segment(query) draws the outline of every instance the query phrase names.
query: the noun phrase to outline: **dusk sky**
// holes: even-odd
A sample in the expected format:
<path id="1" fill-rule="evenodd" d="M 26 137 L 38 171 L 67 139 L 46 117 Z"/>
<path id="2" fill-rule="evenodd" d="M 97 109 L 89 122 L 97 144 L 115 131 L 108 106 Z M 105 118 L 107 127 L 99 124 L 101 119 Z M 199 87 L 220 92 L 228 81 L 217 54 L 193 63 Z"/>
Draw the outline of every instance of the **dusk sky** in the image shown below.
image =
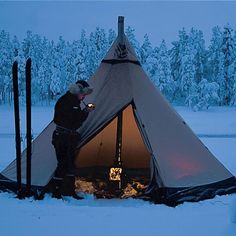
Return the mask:
<path id="1" fill-rule="evenodd" d="M 117 30 L 117 17 L 121 15 L 125 16 L 125 26 L 129 25 L 135 29 L 135 34 L 141 43 L 144 33 L 148 34 L 153 45 L 158 45 L 163 38 L 169 43 L 177 39 L 178 31 L 184 27 L 188 30 L 192 27 L 203 30 L 207 44 L 211 36 L 211 31 L 212 27 L 218 25 L 222 27 L 228 23 L 236 30 L 236 2 L 191 2 L 180 2 L 176 1 L 166 2 L 152 1 L 154 2 L 142 1 L 122 1 L 118 2 L 114 1 L 93 2 L 93 1 L 82 2 L 78 1 L 74 2 L 49 2 L 51 1 L 37 2 L 33 1 L 29 2 L 22 2 L 18 1 L 14 2 L 9 1 L 5 2 L 0 1 L 0 30 L 5 30 L 11 33 L 11 35 L 16 35 L 21 39 L 26 35 L 26 31 L 30 30 L 48 38 L 56 40 L 61 35 L 67 40 L 75 40 L 79 38 L 81 29 L 85 29 L 87 33 L 95 30 L 96 26 L 106 29 L 112 28 Z"/>

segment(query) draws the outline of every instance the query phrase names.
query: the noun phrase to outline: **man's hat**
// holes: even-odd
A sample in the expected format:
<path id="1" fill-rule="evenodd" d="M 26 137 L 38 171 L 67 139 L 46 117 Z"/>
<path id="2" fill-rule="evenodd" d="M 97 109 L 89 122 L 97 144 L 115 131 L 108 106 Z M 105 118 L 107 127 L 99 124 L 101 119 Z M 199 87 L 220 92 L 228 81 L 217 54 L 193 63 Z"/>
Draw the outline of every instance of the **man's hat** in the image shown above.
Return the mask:
<path id="1" fill-rule="evenodd" d="M 75 95 L 83 94 L 88 95 L 92 93 L 93 92 L 93 88 L 89 86 L 89 85 L 86 81 L 82 80 L 78 80 L 75 84 L 71 84 L 69 88 L 70 93 L 74 94 Z"/>

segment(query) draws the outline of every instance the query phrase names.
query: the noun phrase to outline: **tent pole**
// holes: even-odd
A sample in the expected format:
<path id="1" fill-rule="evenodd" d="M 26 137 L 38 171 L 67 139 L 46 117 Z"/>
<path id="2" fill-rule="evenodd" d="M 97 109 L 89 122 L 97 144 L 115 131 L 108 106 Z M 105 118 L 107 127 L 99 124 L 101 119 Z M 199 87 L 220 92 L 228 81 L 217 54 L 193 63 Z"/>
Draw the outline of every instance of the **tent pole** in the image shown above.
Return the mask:
<path id="1" fill-rule="evenodd" d="M 121 111 L 118 113 L 117 122 L 117 128 L 116 145 L 116 161 L 115 159 L 116 163 L 115 162 L 116 166 L 120 168 L 122 165 L 121 159 L 122 143 L 122 131 L 123 115 L 123 111 Z M 119 189 L 121 189 L 121 179 L 119 182 Z"/>
<path id="2" fill-rule="evenodd" d="M 117 163 L 115 164 L 121 165 L 121 157 L 122 141 L 122 129 L 123 113 L 121 110 L 118 114 L 117 125 L 117 129 L 116 146 L 116 161 Z"/>

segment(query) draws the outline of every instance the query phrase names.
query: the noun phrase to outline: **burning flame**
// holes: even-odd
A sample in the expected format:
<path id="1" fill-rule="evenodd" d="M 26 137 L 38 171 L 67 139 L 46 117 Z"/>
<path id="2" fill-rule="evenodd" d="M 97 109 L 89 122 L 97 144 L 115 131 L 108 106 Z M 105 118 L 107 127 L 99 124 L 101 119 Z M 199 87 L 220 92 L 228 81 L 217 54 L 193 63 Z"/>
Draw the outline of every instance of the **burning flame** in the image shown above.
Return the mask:
<path id="1" fill-rule="evenodd" d="M 112 167 L 111 169 L 110 167 L 109 180 L 114 181 L 121 181 L 121 178 L 122 168 L 116 168 Z"/>

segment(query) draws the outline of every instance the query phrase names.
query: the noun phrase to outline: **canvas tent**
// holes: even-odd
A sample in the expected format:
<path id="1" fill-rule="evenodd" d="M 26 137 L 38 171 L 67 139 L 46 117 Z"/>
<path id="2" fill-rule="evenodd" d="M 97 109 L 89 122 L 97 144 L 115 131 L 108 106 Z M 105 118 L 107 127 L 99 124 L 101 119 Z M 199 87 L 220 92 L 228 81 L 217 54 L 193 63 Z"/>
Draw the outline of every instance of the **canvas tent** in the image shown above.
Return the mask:
<path id="1" fill-rule="evenodd" d="M 150 180 L 147 194 L 154 200 L 168 204 L 175 204 L 185 201 L 196 201 L 214 196 L 218 194 L 224 194 L 236 191 L 236 181 L 234 176 L 217 160 L 196 136 L 182 119 L 154 86 L 143 70 L 132 47 L 124 34 L 123 18 L 120 16 L 118 36 L 93 76 L 88 82 L 94 88 L 94 92 L 84 102 L 93 102 L 97 105 L 95 111 L 91 113 L 83 125 L 79 130 L 82 140 L 78 147 L 80 151 L 76 160 L 76 166 L 81 173 L 85 174 L 97 168 L 108 168 L 113 164 L 116 148 L 116 130 L 119 112 L 123 111 L 122 139 L 122 164 L 123 168 L 131 171 L 148 172 L 150 176 Z M 55 126 L 52 121 L 33 142 L 32 151 L 32 183 L 35 188 L 40 188 L 48 184 L 56 167 L 56 160 L 54 150 L 50 139 Z M 6 187 L 13 186 L 16 180 L 16 164 L 14 160 L 6 169 L 2 171 L 0 183 Z M 22 180 L 25 184 L 25 176 L 26 154 L 25 150 L 22 154 Z"/>

